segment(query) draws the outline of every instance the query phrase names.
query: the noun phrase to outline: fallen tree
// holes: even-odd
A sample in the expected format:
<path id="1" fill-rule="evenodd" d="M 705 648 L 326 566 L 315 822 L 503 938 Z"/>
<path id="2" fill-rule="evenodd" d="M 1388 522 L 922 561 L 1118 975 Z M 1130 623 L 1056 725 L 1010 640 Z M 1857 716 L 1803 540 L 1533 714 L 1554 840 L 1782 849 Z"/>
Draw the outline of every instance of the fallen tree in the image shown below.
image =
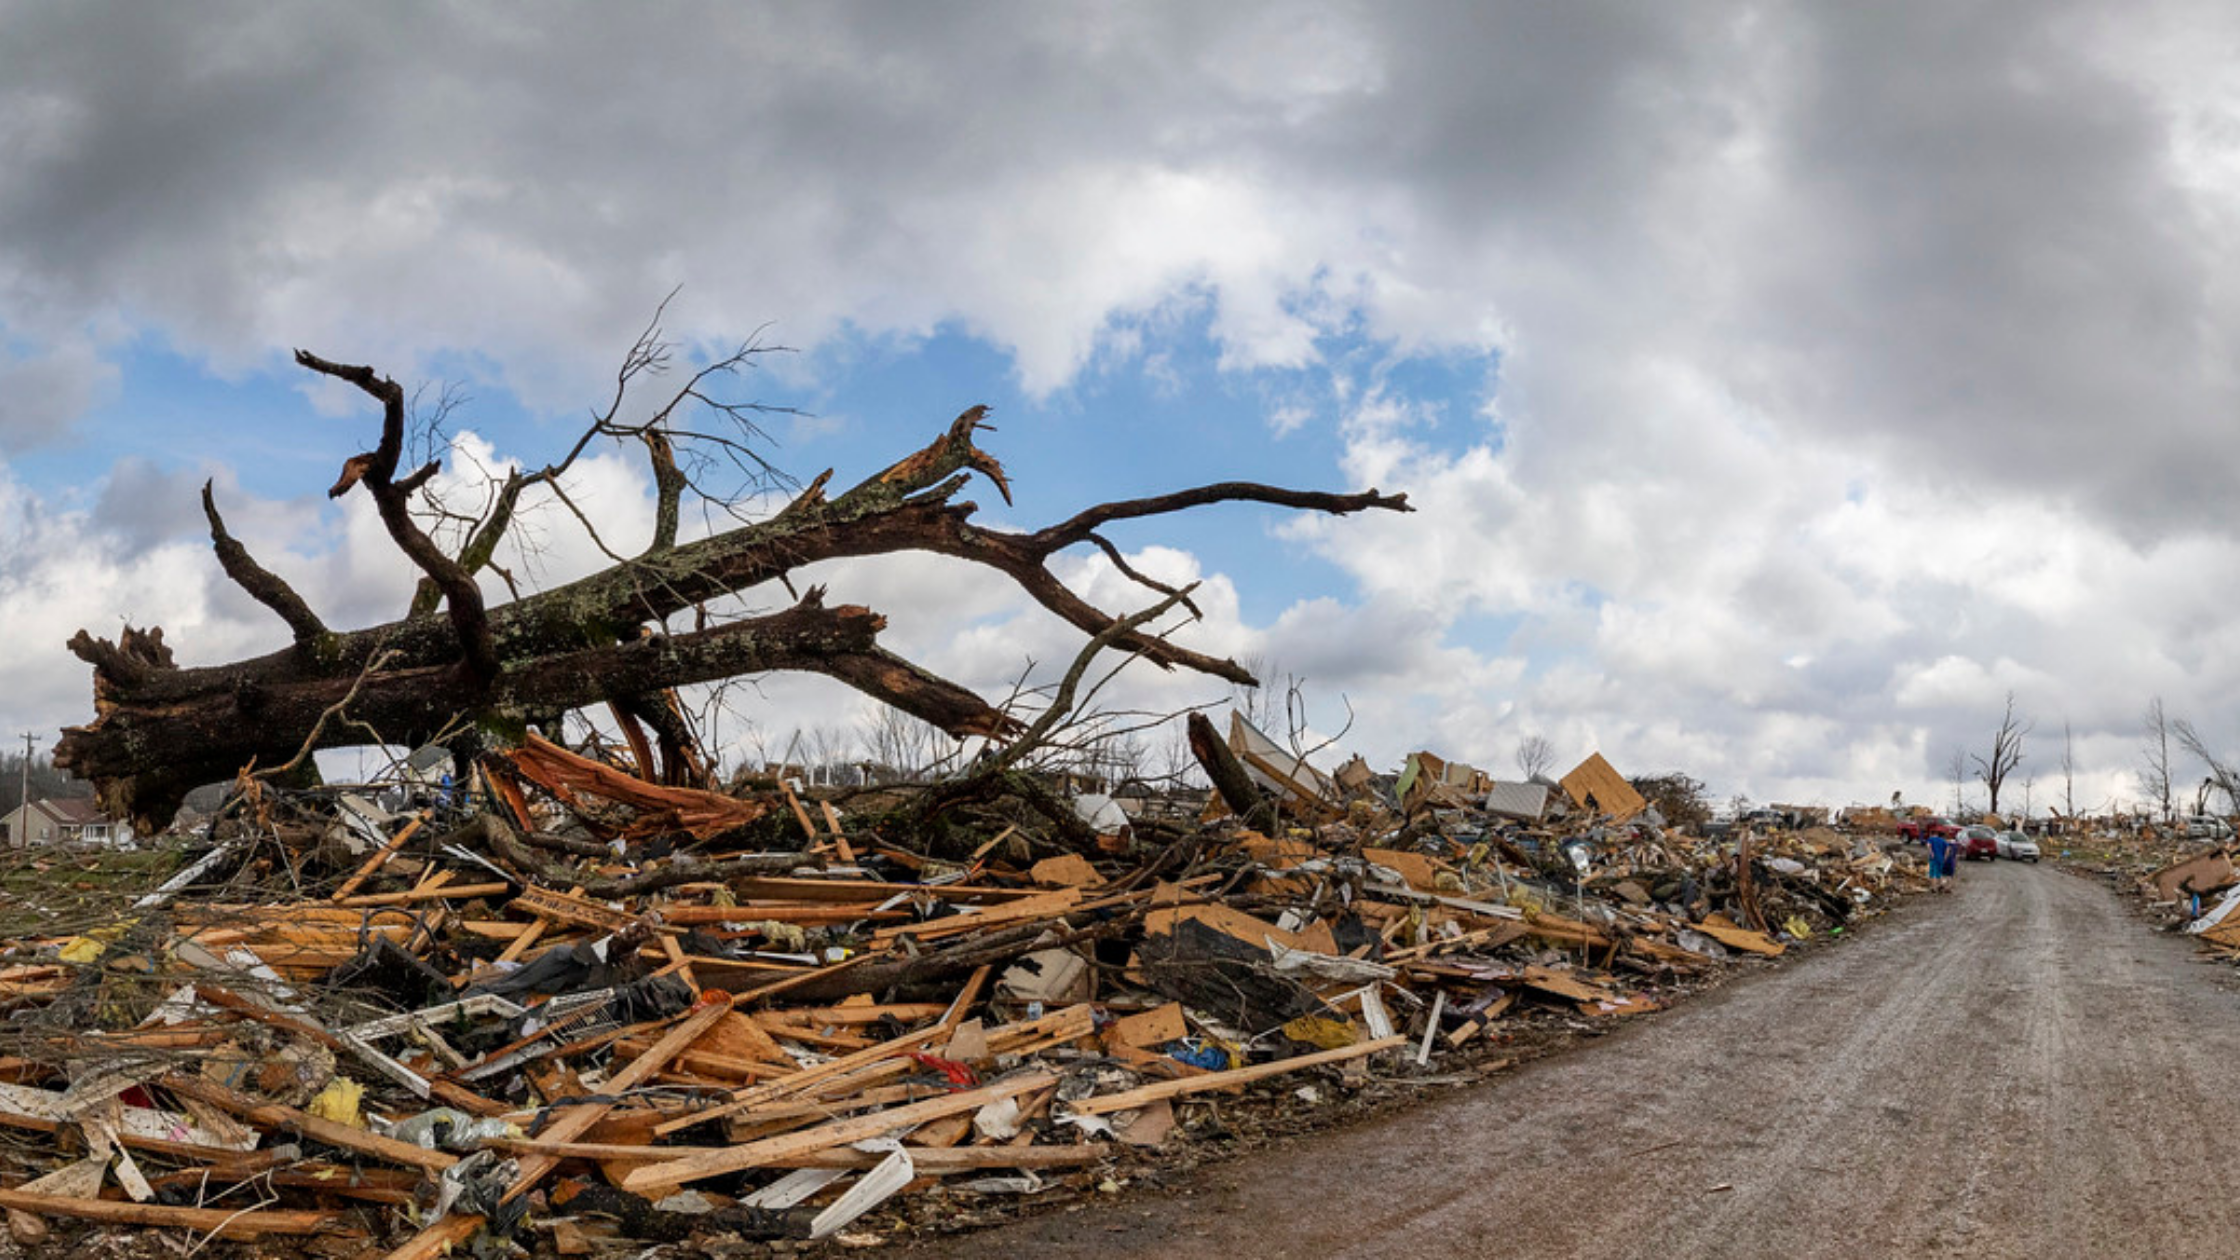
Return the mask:
<path id="1" fill-rule="evenodd" d="M 700 492 L 679 451 L 709 444 L 738 458 L 744 438 L 685 427 L 694 409 L 745 426 L 751 407 L 717 400 L 708 384 L 756 352 L 748 347 L 702 370 L 643 421 L 619 419 L 632 383 L 665 367 L 668 349 L 651 327 L 627 356 L 613 401 L 558 463 L 505 477 L 481 511 L 463 522 L 430 496 L 437 460 L 402 472 L 411 410 L 403 387 L 372 369 L 296 352 L 302 368 L 351 384 L 381 406 L 381 430 L 375 449 L 349 459 L 330 496 L 360 491 L 371 496 L 390 537 L 424 575 L 405 617 L 348 632 L 330 629 L 302 597 L 229 534 L 208 486 L 202 501 L 223 572 L 291 628 L 292 644 L 265 656 L 214 666 L 178 667 L 160 628 L 125 628 L 114 642 L 79 631 L 69 648 L 94 668 L 95 720 L 63 732 L 55 762 L 94 782 L 104 807 L 148 834 L 169 822 L 187 790 L 258 767 L 297 765 L 323 747 L 443 743 L 466 754 L 519 739 L 585 706 L 610 705 L 636 741 L 640 721 L 658 733 L 665 777 L 678 782 L 693 768 L 691 735 L 670 691 L 679 686 L 785 669 L 824 673 L 957 737 L 1013 738 L 1024 725 L 974 692 L 879 647 L 883 616 L 860 605 L 827 605 L 822 588 L 804 590 L 781 610 L 720 621 L 710 605 L 777 581 L 816 561 L 916 551 L 952 557 L 1000 571 L 1045 608 L 1085 633 L 1151 662 L 1251 685 L 1243 666 L 1193 651 L 1082 600 L 1049 570 L 1053 555 L 1075 545 L 1098 546 L 1123 573 L 1165 599 L 1188 604 L 1187 596 L 1132 569 L 1100 528 L 1219 502 L 1253 502 L 1322 513 L 1409 509 L 1404 495 L 1322 493 L 1231 481 L 1144 499 L 1102 503 L 1033 533 L 989 529 L 972 521 L 978 505 L 958 497 L 976 472 L 1011 500 L 1003 467 L 974 443 L 988 409 L 971 407 L 927 446 L 837 495 L 827 495 L 830 470 L 793 494 L 779 511 L 695 541 L 678 541 L 684 496 Z M 651 542 L 615 562 L 577 581 L 491 605 L 480 580 L 486 570 L 514 583 L 492 560 L 531 490 L 549 493 L 597 537 L 593 524 L 567 497 L 562 474 L 599 437 L 642 445 L 651 464 L 657 504 Z M 690 614 L 691 629 L 671 630 L 671 619 Z M 439 540 L 449 518 L 454 545 Z"/>

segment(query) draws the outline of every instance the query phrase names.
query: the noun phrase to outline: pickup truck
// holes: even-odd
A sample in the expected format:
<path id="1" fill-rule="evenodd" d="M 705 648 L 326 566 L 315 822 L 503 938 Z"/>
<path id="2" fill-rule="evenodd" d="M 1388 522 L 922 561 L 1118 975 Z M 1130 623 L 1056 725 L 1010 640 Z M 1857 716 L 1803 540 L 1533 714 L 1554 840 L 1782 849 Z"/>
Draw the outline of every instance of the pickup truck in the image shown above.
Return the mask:
<path id="1" fill-rule="evenodd" d="M 1924 843 L 1931 834 L 1947 837 L 1955 837 L 1961 829 L 1958 825 L 1942 817 L 1928 816 L 1924 817 L 1912 817 L 1902 820 L 1898 825 L 1897 832 L 1901 840 L 1911 843 Z"/>

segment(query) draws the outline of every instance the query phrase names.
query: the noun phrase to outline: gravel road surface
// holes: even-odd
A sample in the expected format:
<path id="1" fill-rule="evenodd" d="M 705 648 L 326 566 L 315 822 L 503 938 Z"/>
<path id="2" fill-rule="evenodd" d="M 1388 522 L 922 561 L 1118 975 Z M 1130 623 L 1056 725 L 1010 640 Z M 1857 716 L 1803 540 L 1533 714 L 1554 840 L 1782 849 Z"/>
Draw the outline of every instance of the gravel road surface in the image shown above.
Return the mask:
<path id="1" fill-rule="evenodd" d="M 2230 968 L 2197 964 L 2189 941 L 2149 932 L 2101 885 L 2042 866 L 1966 864 L 1953 896 L 1916 898 L 1851 941 L 1707 995 L 1574 1051 L 1392 1118 L 1288 1143 L 1205 1172 L 1173 1194 L 1132 1197 L 899 1252 L 903 1255 L 1118 1260 L 1127 1257 L 1693 1257 L 2016 1256 L 2229 1256 L 2240 1246 L 2240 997 Z"/>

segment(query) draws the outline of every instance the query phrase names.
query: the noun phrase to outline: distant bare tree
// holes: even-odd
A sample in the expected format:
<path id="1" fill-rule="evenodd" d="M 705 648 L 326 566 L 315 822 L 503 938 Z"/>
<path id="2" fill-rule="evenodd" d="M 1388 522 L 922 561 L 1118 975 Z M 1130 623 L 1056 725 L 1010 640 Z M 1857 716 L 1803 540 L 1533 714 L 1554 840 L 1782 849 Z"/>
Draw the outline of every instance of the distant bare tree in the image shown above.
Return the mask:
<path id="1" fill-rule="evenodd" d="M 1977 777 L 1985 784 L 1988 794 L 1987 812 L 1997 815 L 2002 787 L 2012 772 L 2019 766 L 2024 754 L 2024 737 L 2033 729 L 2033 723 L 2017 718 L 2014 711 L 2014 697 L 2011 691 L 2007 695 L 2002 720 L 1995 733 L 1989 757 L 1971 757 L 1977 769 Z"/>
<path id="2" fill-rule="evenodd" d="M 1527 736 L 1520 740 L 1515 755 L 1515 761 L 1522 776 L 1528 780 L 1548 772 L 1554 764 L 1554 750 L 1552 744 L 1546 737 L 1536 734 Z"/>
<path id="3" fill-rule="evenodd" d="M 1284 716 L 1284 697 L 1289 686 L 1295 686 L 1299 680 L 1282 672 L 1280 666 L 1263 654 L 1255 653 L 1243 657 L 1240 663 L 1260 682 L 1253 684 L 1236 683 L 1231 685 L 1231 703 L 1247 722 L 1269 735 L 1280 737 Z"/>
<path id="4" fill-rule="evenodd" d="M 2151 701 L 2142 718 L 2144 740 L 2142 778 L 2146 796 L 2159 808 L 2161 820 L 2167 823 L 2173 818 L 2172 793 L 2173 789 L 2170 747 L 2173 725 L 2166 715 L 2162 701 L 2158 695 Z"/>
<path id="5" fill-rule="evenodd" d="M 1203 783 L 1204 775 L 1189 747 L 1186 723 L 1179 714 L 1176 719 L 1168 721 L 1161 727 L 1162 735 L 1156 750 L 1155 768 L 1163 785 L 1170 789 L 1196 786 Z"/>
<path id="6" fill-rule="evenodd" d="M 1956 747 L 1952 751 L 1947 768 L 1954 788 L 1953 806 L 1951 812 L 1957 822 L 1964 811 L 1964 790 L 1968 775 L 1968 756 L 1964 749 Z"/>
<path id="7" fill-rule="evenodd" d="M 944 733 L 924 721 L 893 707 L 882 706 L 871 714 L 859 727 L 859 742 L 868 760 L 903 782 L 921 782 L 947 750 L 942 746 L 950 742 Z"/>
<path id="8" fill-rule="evenodd" d="M 2061 765 L 2063 776 L 2064 817 L 2072 819 L 2077 815 L 2074 800 L 2074 768 L 2073 733 L 2069 721 L 2064 719 L 2064 738 Z"/>
<path id="9" fill-rule="evenodd" d="M 805 770 L 810 785 L 836 786 L 853 784 L 860 776 L 853 764 L 855 757 L 852 742 L 844 731 L 834 726 L 820 726 L 795 732 L 784 758 L 789 763 L 800 764 Z"/>
<path id="10" fill-rule="evenodd" d="M 2171 724 L 2170 731 L 2187 751 L 2202 760 L 2209 771 L 2208 780 L 2216 790 L 2225 794 L 2227 813 L 2240 812 L 2240 767 L 2228 762 L 2212 751 L 2195 727 L 2188 720 L 2178 719 Z"/>

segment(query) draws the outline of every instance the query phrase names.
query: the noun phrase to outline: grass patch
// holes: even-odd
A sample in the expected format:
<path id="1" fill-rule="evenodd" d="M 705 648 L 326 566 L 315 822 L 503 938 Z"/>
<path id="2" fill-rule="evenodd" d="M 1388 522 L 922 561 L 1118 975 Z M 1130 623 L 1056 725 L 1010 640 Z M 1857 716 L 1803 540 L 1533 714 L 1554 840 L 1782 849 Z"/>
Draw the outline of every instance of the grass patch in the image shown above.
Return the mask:
<path id="1" fill-rule="evenodd" d="M 48 847 L 6 851 L 0 858 L 0 938 L 69 936 L 128 916 L 132 902 L 158 886 L 180 867 L 181 849 L 170 844 L 135 850 L 91 850 Z"/>

